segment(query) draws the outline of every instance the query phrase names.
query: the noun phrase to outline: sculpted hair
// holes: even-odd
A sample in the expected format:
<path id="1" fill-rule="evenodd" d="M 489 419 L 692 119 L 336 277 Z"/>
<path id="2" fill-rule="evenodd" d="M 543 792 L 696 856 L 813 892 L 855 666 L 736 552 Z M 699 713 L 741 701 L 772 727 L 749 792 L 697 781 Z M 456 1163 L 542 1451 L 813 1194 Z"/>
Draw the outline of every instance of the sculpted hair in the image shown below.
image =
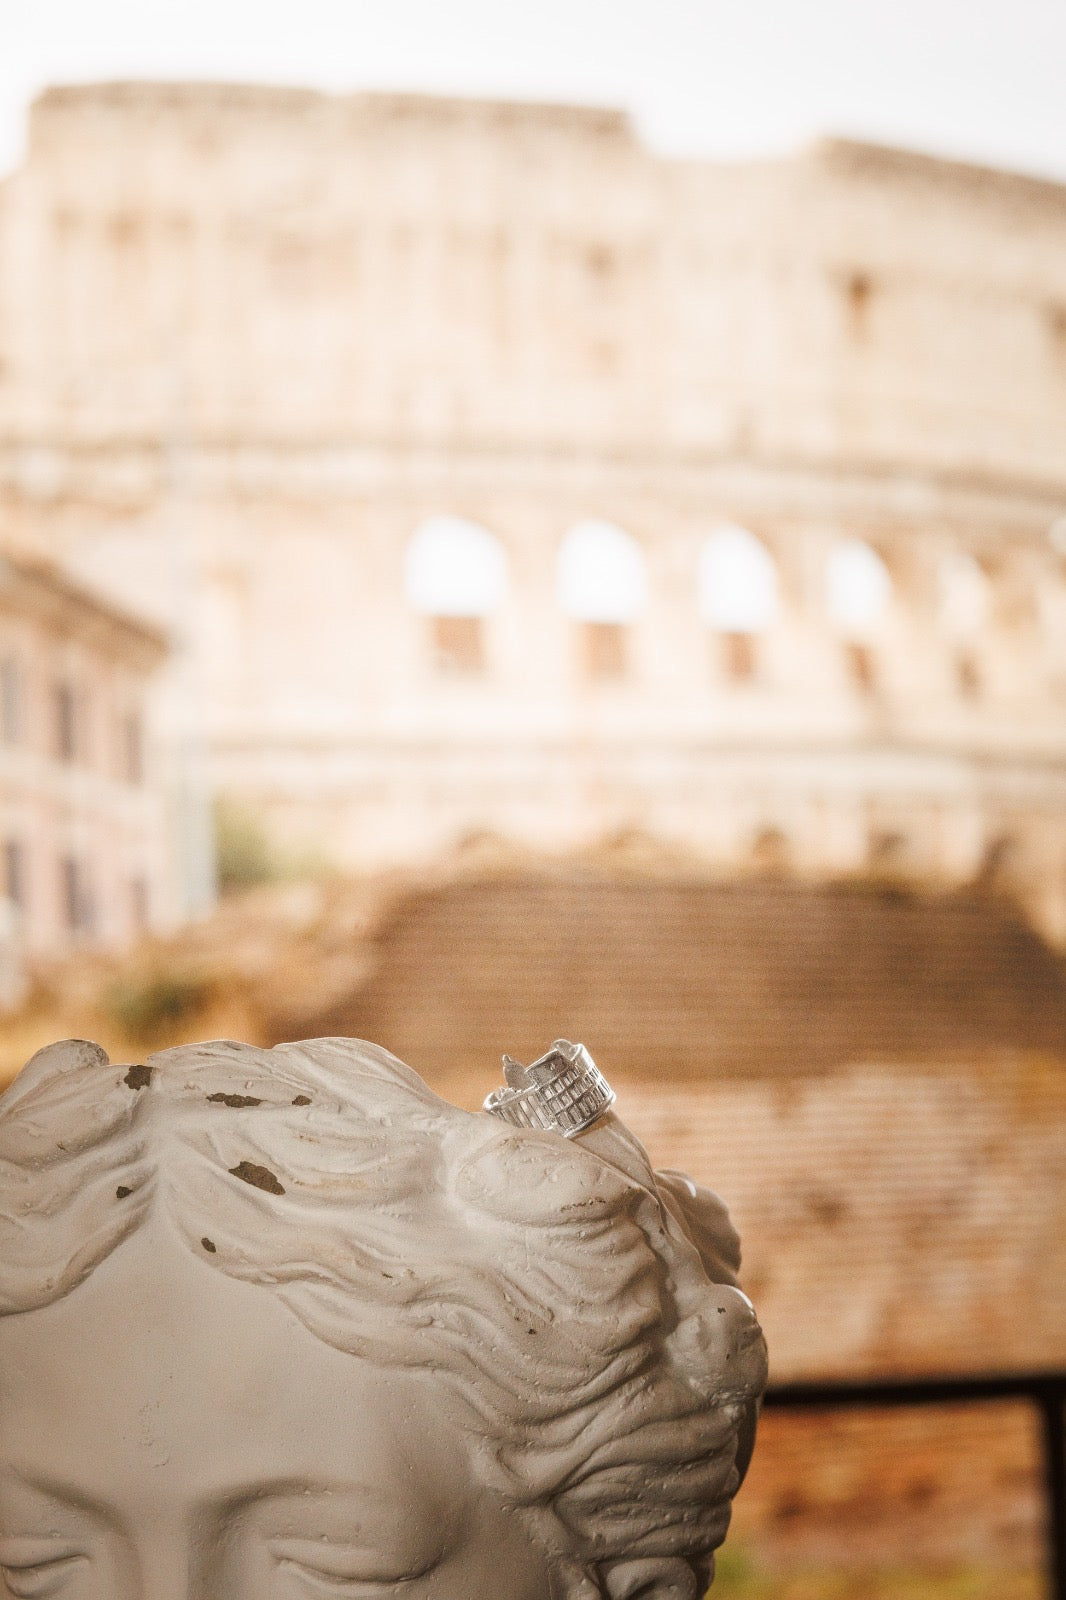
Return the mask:
<path id="1" fill-rule="evenodd" d="M 478 1417 L 471 1440 L 484 1477 L 532 1512 L 546 1501 L 568 1530 L 578 1572 L 625 1558 L 681 1557 L 704 1582 L 751 1446 L 756 1400 L 765 1382 L 765 1347 L 747 1300 L 735 1288 L 736 1240 L 719 1201 L 678 1174 L 653 1174 L 641 1148 L 615 1118 L 578 1142 L 515 1128 L 444 1103 L 406 1066 L 377 1046 L 350 1039 L 320 1039 L 263 1050 L 227 1041 L 179 1047 L 132 1068 L 111 1065 L 101 1047 L 77 1040 L 38 1053 L 0 1101 L 0 1316 L 29 1312 L 67 1295 L 156 1211 L 165 1212 L 190 1249 L 215 1271 L 272 1289 L 318 1339 L 380 1365 L 430 1369 L 457 1388 Z"/>

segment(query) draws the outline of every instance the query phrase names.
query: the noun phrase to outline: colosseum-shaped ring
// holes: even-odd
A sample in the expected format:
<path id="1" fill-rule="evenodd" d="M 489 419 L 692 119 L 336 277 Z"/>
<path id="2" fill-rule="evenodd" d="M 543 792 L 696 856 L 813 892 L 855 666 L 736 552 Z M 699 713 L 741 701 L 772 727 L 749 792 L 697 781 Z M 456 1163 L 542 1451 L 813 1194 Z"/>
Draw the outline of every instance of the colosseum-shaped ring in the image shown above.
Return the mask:
<path id="1" fill-rule="evenodd" d="M 518 1127 L 558 1132 L 570 1138 L 590 1127 L 614 1104 L 616 1096 L 583 1045 L 561 1039 L 555 1041 L 545 1054 L 527 1067 L 507 1055 L 503 1057 L 505 1086 L 490 1093 L 483 1104 L 487 1112 Z"/>

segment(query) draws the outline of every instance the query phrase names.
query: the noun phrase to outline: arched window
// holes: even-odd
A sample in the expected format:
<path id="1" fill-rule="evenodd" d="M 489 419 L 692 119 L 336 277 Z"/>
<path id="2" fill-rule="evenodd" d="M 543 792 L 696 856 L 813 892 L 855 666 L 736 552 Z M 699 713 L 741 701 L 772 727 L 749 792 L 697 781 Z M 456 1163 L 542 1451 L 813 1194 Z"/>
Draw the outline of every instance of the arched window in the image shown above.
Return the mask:
<path id="1" fill-rule="evenodd" d="M 507 556 L 497 537 L 475 522 L 443 514 L 421 524 L 412 537 L 406 551 L 405 575 L 407 599 L 415 611 L 427 618 L 435 663 L 441 671 L 476 673 L 484 668 L 484 620 L 500 605 L 507 591 Z"/>
<path id="2" fill-rule="evenodd" d="M 892 580 L 883 560 L 871 546 L 859 540 L 849 539 L 837 543 L 829 554 L 825 569 L 825 601 L 830 622 L 843 637 L 848 671 L 854 686 L 864 695 L 873 695 L 877 688 L 877 670 L 872 644 L 887 620 L 892 602 Z"/>
<path id="3" fill-rule="evenodd" d="M 643 611 L 647 597 L 647 582 L 644 556 L 635 539 L 617 525 L 605 521 L 587 520 L 574 524 L 560 546 L 558 561 L 559 597 L 563 612 L 575 620 L 622 624 L 633 623 Z"/>
<path id="4" fill-rule="evenodd" d="M 952 551 L 942 559 L 939 570 L 941 622 L 954 647 L 954 673 L 957 691 L 963 699 L 976 700 L 981 693 L 982 679 L 978 648 L 981 634 L 988 623 L 991 609 L 991 585 L 987 574 L 975 557 L 964 551 Z"/>
<path id="5" fill-rule="evenodd" d="M 767 549 L 754 535 L 739 527 L 722 527 L 706 540 L 700 554 L 698 570 L 698 603 L 701 617 L 719 631 L 751 633 L 762 631 L 772 625 L 778 615 L 778 584 L 775 564 Z"/>
<path id="6" fill-rule="evenodd" d="M 770 627 L 777 619 L 779 608 L 778 579 L 774 560 L 761 541 L 745 529 L 731 525 L 720 528 L 706 540 L 700 553 L 697 571 L 697 603 L 700 616 L 722 640 L 726 672 L 734 679 L 753 678 L 757 668 L 755 636 Z"/>
<path id="7" fill-rule="evenodd" d="M 425 615 L 483 617 L 495 610 L 505 596 L 507 584 L 507 557 L 498 539 L 481 525 L 458 517 L 442 515 L 431 518 L 420 525 L 408 544 L 406 559 L 407 596 L 414 609 Z"/>
<path id="8" fill-rule="evenodd" d="M 623 677 L 627 669 L 628 628 L 641 616 L 647 602 L 647 579 L 644 555 L 634 538 L 615 524 L 590 519 L 573 525 L 561 543 L 558 558 L 558 591 L 561 608 L 581 629 L 585 669 L 590 678 L 603 679 Z"/>
<path id="9" fill-rule="evenodd" d="M 988 621 L 990 609 L 991 588 L 988 576 L 976 558 L 967 552 L 955 550 L 944 557 L 940 566 L 940 596 L 942 621 L 948 633 L 954 638 L 970 638 L 981 631 Z"/>
<path id="10" fill-rule="evenodd" d="M 845 636 L 863 638 L 876 633 L 886 620 L 892 601 L 892 581 L 884 561 L 870 545 L 850 538 L 835 545 L 828 558 L 825 571 L 826 605 L 831 622 Z"/>

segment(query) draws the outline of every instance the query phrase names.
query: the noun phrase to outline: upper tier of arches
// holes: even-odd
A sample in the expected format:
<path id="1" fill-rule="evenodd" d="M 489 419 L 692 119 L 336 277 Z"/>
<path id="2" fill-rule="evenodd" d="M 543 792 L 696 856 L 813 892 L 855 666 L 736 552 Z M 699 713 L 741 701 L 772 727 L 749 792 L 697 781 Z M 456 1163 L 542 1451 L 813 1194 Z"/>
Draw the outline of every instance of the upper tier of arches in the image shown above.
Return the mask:
<path id="1" fill-rule="evenodd" d="M 920 587 L 896 556 L 868 540 L 844 533 L 821 543 L 814 567 L 807 561 L 805 613 L 831 639 L 836 638 L 854 686 L 869 694 L 879 686 L 878 659 L 909 612 L 918 604 L 954 656 L 957 687 L 964 696 L 973 697 L 982 689 L 978 657 L 983 636 L 1019 606 L 1018 596 L 1002 598 L 998 577 L 975 552 L 963 547 L 947 548 L 927 567 Z M 420 523 L 409 538 L 403 559 L 407 604 L 428 622 L 436 665 L 444 671 L 481 672 L 487 665 L 486 627 L 512 599 L 512 562 L 504 539 L 483 524 L 461 516 L 440 513 Z M 590 678 L 625 678 L 631 667 L 629 638 L 652 608 L 658 576 L 638 536 L 613 521 L 585 517 L 564 530 L 552 555 L 555 606 L 584 639 L 584 669 Z M 686 578 L 693 618 L 717 641 L 723 675 L 736 681 L 760 677 L 763 643 L 784 623 L 795 588 L 772 541 L 735 522 L 712 522 L 693 549 Z M 1052 635 L 1065 610 L 1046 585 L 1033 591 L 1030 610 L 1037 627 Z"/>

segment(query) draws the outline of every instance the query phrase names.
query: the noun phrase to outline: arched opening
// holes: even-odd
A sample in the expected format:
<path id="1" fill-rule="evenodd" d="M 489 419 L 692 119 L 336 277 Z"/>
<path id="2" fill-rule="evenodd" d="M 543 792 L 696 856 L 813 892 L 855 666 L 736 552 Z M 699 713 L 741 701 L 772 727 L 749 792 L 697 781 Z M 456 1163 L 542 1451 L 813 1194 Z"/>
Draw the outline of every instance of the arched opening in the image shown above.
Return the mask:
<path id="1" fill-rule="evenodd" d="M 980 892 L 1009 896 L 1015 889 L 1020 873 L 1020 848 L 1018 838 L 1008 831 L 1000 831 L 992 834 L 987 838 L 980 862 L 973 880 L 973 886 Z"/>
<path id="2" fill-rule="evenodd" d="M 880 630 L 887 618 L 892 602 L 892 581 L 884 561 L 871 546 L 859 540 L 849 539 L 837 543 L 829 554 L 825 569 L 826 603 L 829 618 L 838 631 L 849 637 L 869 638 Z"/>
<path id="3" fill-rule="evenodd" d="M 867 332 L 870 308 L 874 290 L 874 283 L 870 274 L 864 270 L 856 269 L 846 276 L 844 287 L 850 333 L 856 338 L 860 338 Z"/>
<path id="4" fill-rule="evenodd" d="M 970 638 L 988 624 L 990 610 L 991 590 L 990 579 L 978 560 L 968 551 L 952 551 L 942 558 L 939 571 L 941 618 L 946 631 L 954 638 Z"/>
<path id="5" fill-rule="evenodd" d="M 963 699 L 973 700 L 979 697 L 981 689 L 980 642 L 991 613 L 991 582 L 980 562 L 967 551 L 953 551 L 944 556 L 939 567 L 940 622 L 952 646 L 956 690 Z"/>
<path id="6" fill-rule="evenodd" d="M 775 826 L 765 826 L 757 831 L 751 843 L 750 856 L 751 865 L 757 874 L 768 877 L 782 877 L 787 875 L 791 865 L 791 853 L 787 837 L 781 829 Z"/>
<path id="7" fill-rule="evenodd" d="M 890 828 L 872 828 L 868 836 L 867 847 L 868 868 L 875 874 L 892 877 L 905 874 L 910 865 L 911 844 L 905 832 Z"/>
<path id="8" fill-rule="evenodd" d="M 579 629 L 583 666 L 587 676 L 597 681 L 624 677 L 629 668 L 629 632 L 644 611 L 647 601 L 647 575 L 644 555 L 635 539 L 623 529 L 606 521 L 584 520 L 571 527 L 559 548 L 557 574 L 560 607 Z"/>
<path id="9" fill-rule="evenodd" d="M 847 539 L 837 543 L 830 552 L 825 567 L 825 604 L 830 623 L 842 638 L 849 675 L 854 686 L 867 696 L 875 693 L 879 683 L 875 646 L 888 620 L 893 598 L 892 580 L 885 562 L 871 546 L 857 539 Z"/>
<path id="10" fill-rule="evenodd" d="M 436 669 L 444 673 L 475 674 L 485 670 L 484 622 L 502 603 L 507 589 L 507 556 L 499 540 L 481 525 L 456 516 L 440 515 L 421 523 L 408 543 L 405 564 L 406 596 L 413 609 L 427 619 L 431 652 Z"/>
<path id="11" fill-rule="evenodd" d="M 697 601 L 700 618 L 711 628 L 716 653 L 727 676 L 735 681 L 750 680 L 758 674 L 757 636 L 773 625 L 779 614 L 778 570 L 770 553 L 758 538 L 742 527 L 730 525 L 722 527 L 708 537 L 701 548 L 697 570 Z"/>

